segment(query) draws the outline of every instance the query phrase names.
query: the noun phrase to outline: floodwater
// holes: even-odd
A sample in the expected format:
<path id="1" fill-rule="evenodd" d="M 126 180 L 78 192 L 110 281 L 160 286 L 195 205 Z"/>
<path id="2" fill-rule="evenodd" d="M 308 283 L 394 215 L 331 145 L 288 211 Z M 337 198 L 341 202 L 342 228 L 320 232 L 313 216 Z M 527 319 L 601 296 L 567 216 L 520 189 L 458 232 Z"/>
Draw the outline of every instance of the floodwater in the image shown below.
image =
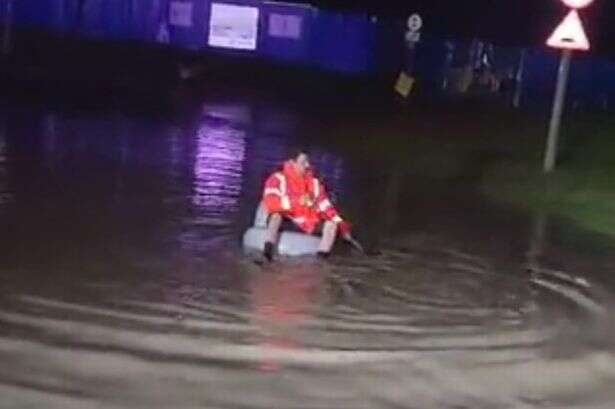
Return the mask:
<path id="1" fill-rule="evenodd" d="M 48 107 L 0 109 L 0 408 L 336 408 L 394 409 L 401 408 L 612 408 L 615 403 L 615 354 L 613 348 L 611 250 L 565 222 L 545 220 L 488 203 L 468 184 L 406 180 L 394 164 L 347 156 L 297 136 L 310 119 L 279 104 L 215 98 L 171 118 L 112 110 L 103 112 Z M 307 259 L 279 261 L 270 266 L 259 266 L 240 250 L 239 237 L 249 223 L 265 177 L 298 142 L 306 145 L 338 202 L 351 213 L 364 239 L 381 250 L 380 256 L 363 257 L 343 248 L 328 263 Z"/>

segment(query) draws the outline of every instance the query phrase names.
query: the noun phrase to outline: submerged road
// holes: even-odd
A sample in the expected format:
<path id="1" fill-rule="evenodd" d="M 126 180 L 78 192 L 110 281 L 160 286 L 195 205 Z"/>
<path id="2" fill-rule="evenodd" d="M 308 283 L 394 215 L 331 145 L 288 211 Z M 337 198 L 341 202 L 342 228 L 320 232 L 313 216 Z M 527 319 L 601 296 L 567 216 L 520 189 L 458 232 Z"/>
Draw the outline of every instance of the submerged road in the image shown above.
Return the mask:
<path id="1" fill-rule="evenodd" d="M 472 187 L 475 182 L 427 181 L 398 173 L 398 164 L 345 154 L 299 136 L 303 127 L 318 128 L 308 117 L 274 102 L 255 104 L 247 100 L 212 98 L 177 119 L 122 112 L 79 111 L 54 107 L 0 107 L 0 408 L 380 408 L 612 408 L 615 401 L 615 354 L 613 348 L 613 254 L 609 246 L 595 246 L 596 239 L 563 221 L 551 220 L 545 228 L 540 218 L 489 203 Z M 264 178 L 297 143 L 306 146 L 340 204 L 355 220 L 367 241 L 383 250 L 379 257 L 360 257 L 343 249 L 327 264 L 308 259 L 285 260 L 260 268 L 239 249 L 239 237 L 251 220 Z"/>

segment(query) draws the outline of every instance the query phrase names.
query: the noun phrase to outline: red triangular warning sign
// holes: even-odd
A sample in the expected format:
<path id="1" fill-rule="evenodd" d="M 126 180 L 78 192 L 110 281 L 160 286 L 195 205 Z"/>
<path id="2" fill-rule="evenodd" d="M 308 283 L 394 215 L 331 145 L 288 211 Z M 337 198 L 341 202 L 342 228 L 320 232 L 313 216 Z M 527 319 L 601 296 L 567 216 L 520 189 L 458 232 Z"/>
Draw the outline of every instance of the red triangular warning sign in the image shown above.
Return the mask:
<path id="1" fill-rule="evenodd" d="M 590 50 L 590 44 L 577 11 L 573 9 L 560 25 L 556 29 L 547 42 L 547 45 L 554 48 L 574 50 Z"/>

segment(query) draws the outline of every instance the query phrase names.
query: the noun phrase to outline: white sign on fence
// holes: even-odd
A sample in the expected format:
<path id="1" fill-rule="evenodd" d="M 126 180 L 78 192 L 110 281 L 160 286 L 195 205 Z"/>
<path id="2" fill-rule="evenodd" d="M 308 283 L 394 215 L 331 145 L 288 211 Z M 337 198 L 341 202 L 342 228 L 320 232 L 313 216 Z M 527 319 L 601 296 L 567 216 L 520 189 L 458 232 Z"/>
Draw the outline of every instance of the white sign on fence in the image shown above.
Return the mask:
<path id="1" fill-rule="evenodd" d="M 169 21 L 170 25 L 180 27 L 185 27 L 187 28 L 192 27 L 193 3 L 189 2 L 172 1 L 169 6 Z"/>
<path id="2" fill-rule="evenodd" d="M 232 5 L 233 4 L 213 3 L 211 7 L 210 26 L 208 44 L 213 47 L 249 50 L 256 50 L 257 44 L 259 9 L 255 7 Z"/>

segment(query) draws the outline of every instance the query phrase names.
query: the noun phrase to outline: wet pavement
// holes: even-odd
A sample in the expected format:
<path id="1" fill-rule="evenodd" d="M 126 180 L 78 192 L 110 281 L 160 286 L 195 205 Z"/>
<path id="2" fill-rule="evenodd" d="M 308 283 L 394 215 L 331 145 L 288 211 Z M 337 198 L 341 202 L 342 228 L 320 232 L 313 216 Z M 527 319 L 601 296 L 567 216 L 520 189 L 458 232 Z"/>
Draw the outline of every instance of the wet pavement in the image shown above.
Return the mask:
<path id="1" fill-rule="evenodd" d="M 67 108 L 0 105 L 0 408 L 526 408 L 613 408 L 615 376 L 612 315 L 614 253 L 608 243 L 561 220 L 548 220 L 487 202 L 478 192 L 477 181 L 428 180 L 399 173 L 399 165 L 374 158 L 349 156 L 300 136 L 304 127 L 316 128 L 310 118 L 279 103 L 205 97 L 180 115 L 162 116 L 112 111 L 79 111 Z M 263 268 L 241 252 L 239 237 L 251 220 L 264 178 L 297 145 L 307 146 L 318 169 L 367 242 L 381 250 L 380 256 L 361 257 L 344 248 L 328 262 L 284 259 Z"/>

